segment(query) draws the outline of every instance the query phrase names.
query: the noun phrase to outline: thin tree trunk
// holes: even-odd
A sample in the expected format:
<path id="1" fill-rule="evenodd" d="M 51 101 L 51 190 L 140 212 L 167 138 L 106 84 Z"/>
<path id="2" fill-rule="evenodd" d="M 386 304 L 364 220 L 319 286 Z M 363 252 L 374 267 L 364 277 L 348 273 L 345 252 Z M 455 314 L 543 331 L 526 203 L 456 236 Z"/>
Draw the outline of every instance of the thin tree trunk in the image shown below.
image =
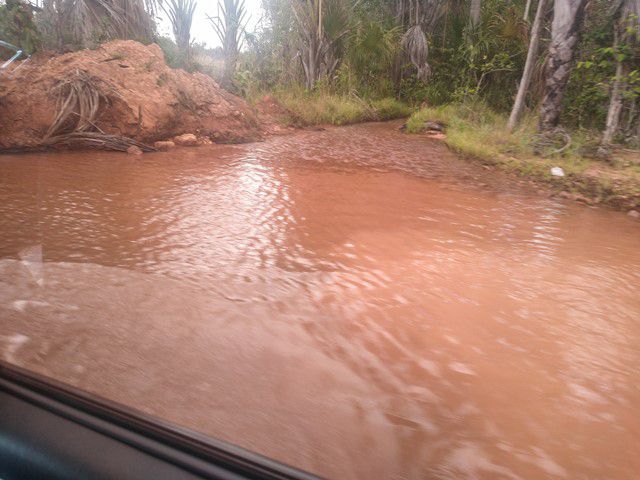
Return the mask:
<path id="1" fill-rule="evenodd" d="M 554 16 L 552 26 L 552 32 L 546 69 L 546 78 L 544 95 L 541 110 L 539 127 L 540 131 L 549 131 L 556 127 L 559 123 L 562 106 L 562 102 L 567 84 L 573 67 L 573 62 L 576 45 L 579 39 L 579 31 L 587 0 L 554 0 Z"/>
<path id="2" fill-rule="evenodd" d="M 238 58 L 237 54 L 233 53 L 229 53 L 225 55 L 224 62 L 223 70 L 222 83 L 227 89 L 233 89 L 234 85 L 234 79 L 237 63 Z"/>
<path id="3" fill-rule="evenodd" d="M 632 128 L 635 117 L 636 119 L 637 103 L 637 96 L 632 99 L 631 105 L 627 119 L 627 125 L 625 130 L 629 132 Z"/>
<path id="4" fill-rule="evenodd" d="M 635 132 L 633 132 L 634 123 L 637 118 L 640 118 L 640 113 L 637 109 L 638 105 L 637 104 L 637 97 L 633 97 L 631 105 L 627 118 L 626 126 L 624 130 L 626 135 L 630 137 L 635 137 Z"/>
<path id="5" fill-rule="evenodd" d="M 622 94 L 625 88 L 625 63 L 618 58 L 616 61 L 616 73 L 611 92 L 606 124 L 601 142 L 601 146 L 605 148 L 611 144 L 615 135 L 618 131 L 623 103 Z M 617 50 L 619 42 L 619 35 L 616 27 L 614 42 L 614 50 Z"/>
<path id="6" fill-rule="evenodd" d="M 480 24 L 481 14 L 481 0 L 471 0 L 470 7 L 470 23 L 472 28 L 476 28 Z"/>
<path id="7" fill-rule="evenodd" d="M 537 58 L 540 36 L 540 32 L 546 4 L 546 0 L 539 0 L 535 18 L 531 33 L 531 37 L 527 56 L 522 78 L 519 87 L 510 117 L 508 123 L 508 131 L 513 131 L 520 119 L 524 108 L 525 99 L 530 85 L 532 76 Z"/>
<path id="8" fill-rule="evenodd" d="M 523 18 L 524 21 L 528 21 L 529 17 L 530 7 L 531 9 L 532 0 L 527 0 L 524 11 Z"/>
<path id="9" fill-rule="evenodd" d="M 322 0 L 319 0 L 318 3 L 318 35 L 319 39 L 322 39 L 323 34 L 322 30 L 323 26 L 322 21 Z"/>

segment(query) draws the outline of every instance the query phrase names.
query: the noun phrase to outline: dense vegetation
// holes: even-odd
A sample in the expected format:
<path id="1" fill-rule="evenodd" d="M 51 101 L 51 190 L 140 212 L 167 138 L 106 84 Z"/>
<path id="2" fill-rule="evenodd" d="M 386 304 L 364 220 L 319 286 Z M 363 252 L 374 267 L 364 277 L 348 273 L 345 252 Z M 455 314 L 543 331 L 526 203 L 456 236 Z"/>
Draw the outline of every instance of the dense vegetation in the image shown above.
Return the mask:
<path id="1" fill-rule="evenodd" d="M 194 44 L 190 32 L 198 0 L 6 0 L 0 6 L 0 38 L 21 45 L 28 52 L 40 49 L 68 50 L 92 46 L 111 38 L 128 38 L 161 44 L 171 64 L 216 75 L 227 88 L 253 99 L 268 92 L 308 122 L 348 123 L 368 119 L 388 118 L 408 114 L 408 108 L 428 107 L 412 119 L 413 129 L 420 129 L 419 121 L 439 107 L 451 104 L 492 111 L 501 120 L 491 126 L 511 130 L 527 130 L 537 152 L 556 153 L 568 150 L 568 139 L 587 138 L 605 157 L 613 144 L 639 147 L 640 127 L 640 0 L 263 0 L 264 14 L 255 31 L 246 31 L 247 13 L 242 0 L 220 0 L 217 16 L 210 19 L 212 40 L 216 38 L 223 47 L 213 50 Z M 174 39 L 158 38 L 155 32 L 159 14 L 171 21 Z"/>
<path id="2" fill-rule="evenodd" d="M 307 89 L 368 99 L 392 96 L 414 105 L 425 104 L 436 106 L 451 103 L 484 103 L 497 112 L 509 114 L 525 66 L 533 22 L 538 9 L 537 2 L 505 0 L 464 1 L 460 0 L 309 0 L 305 3 L 288 0 L 265 0 L 266 22 L 262 30 L 253 35 L 240 74 L 242 85 L 249 90 L 276 90 L 303 84 Z M 608 141 L 637 143 L 640 114 L 638 99 L 640 92 L 638 25 L 640 1 L 557 0 L 540 3 L 540 38 L 533 60 L 530 85 L 524 101 L 528 111 L 533 112 L 547 97 L 547 119 L 541 119 L 541 128 L 549 130 L 557 126 L 560 114 L 565 127 L 604 130 L 612 103 L 619 102 L 615 132 Z M 556 10 L 569 12 L 569 19 L 553 15 Z"/>

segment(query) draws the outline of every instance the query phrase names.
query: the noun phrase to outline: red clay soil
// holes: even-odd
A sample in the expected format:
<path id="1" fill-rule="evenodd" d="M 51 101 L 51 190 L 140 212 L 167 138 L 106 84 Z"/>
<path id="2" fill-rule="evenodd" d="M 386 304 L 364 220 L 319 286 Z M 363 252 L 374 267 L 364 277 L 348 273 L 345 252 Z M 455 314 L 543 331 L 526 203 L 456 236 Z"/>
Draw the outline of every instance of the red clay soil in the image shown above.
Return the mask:
<path id="1" fill-rule="evenodd" d="M 134 41 L 111 41 L 94 50 L 84 50 L 56 56 L 35 57 L 12 74 L 11 70 L 0 77 L 0 150 L 36 148 L 54 120 L 58 99 L 54 91 L 55 85 L 79 70 L 96 79 L 102 94 L 109 100 L 100 107 L 95 126 L 106 133 L 122 135 L 147 143 L 168 138 L 184 133 L 192 133 L 216 142 L 233 142 L 250 141 L 259 138 L 262 132 L 257 115 L 244 101 L 221 88 L 211 77 L 198 73 L 189 73 L 166 66 L 161 48 L 154 44 L 146 46 Z"/>
<path id="2" fill-rule="evenodd" d="M 272 135 L 281 135 L 289 133 L 297 128 L 301 128 L 305 126 L 304 121 L 297 115 L 277 102 L 274 98 L 269 95 L 265 95 L 255 103 L 255 106 L 260 123 L 263 127 L 265 133 Z"/>

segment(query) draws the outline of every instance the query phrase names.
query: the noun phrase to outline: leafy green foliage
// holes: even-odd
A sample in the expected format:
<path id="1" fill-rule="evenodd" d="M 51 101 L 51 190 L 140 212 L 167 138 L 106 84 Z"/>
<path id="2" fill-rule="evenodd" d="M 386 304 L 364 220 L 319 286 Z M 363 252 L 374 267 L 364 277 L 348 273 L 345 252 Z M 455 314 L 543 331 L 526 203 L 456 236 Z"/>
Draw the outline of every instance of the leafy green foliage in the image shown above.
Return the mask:
<path id="1" fill-rule="evenodd" d="M 503 0 L 488 0 L 484 2 L 483 21 L 478 29 L 470 30 L 464 22 L 466 11 L 453 11 L 434 34 L 431 58 L 433 75 L 430 81 L 438 86 L 428 89 L 429 96 L 425 99 L 431 104 L 440 104 L 448 102 L 463 102 L 473 98 L 482 97 L 489 105 L 504 112 L 510 108 L 513 98 L 504 92 L 514 93 L 526 58 L 527 39 L 527 27 L 521 19 L 521 12 L 512 2 Z"/>
<path id="2" fill-rule="evenodd" d="M 362 96 L 371 97 L 387 96 L 393 94 L 393 86 L 388 74 L 399 49 L 400 29 L 394 26 L 386 27 L 382 22 L 368 19 L 363 17 L 356 20 L 347 39 L 346 55 L 336 77 L 338 90 L 357 93 Z"/>
<path id="3" fill-rule="evenodd" d="M 32 7 L 28 3 L 18 0 L 7 0 L 4 5 L 0 4 L 0 39 L 10 43 L 16 46 L 22 50 L 28 55 L 32 53 L 39 47 L 41 42 L 40 35 L 35 25 Z"/>
<path id="4" fill-rule="evenodd" d="M 616 78 L 616 61 L 624 61 L 628 66 L 621 79 L 628 87 L 623 94 L 627 103 L 631 103 L 640 96 L 639 72 L 640 68 L 640 50 L 638 42 L 637 16 L 629 17 L 622 28 L 627 32 L 621 35 L 620 41 L 616 42 L 614 35 L 616 18 L 611 15 L 611 3 L 603 0 L 595 0 L 591 7 L 591 14 L 587 18 L 582 37 L 578 50 L 576 67 L 572 74 L 564 104 L 564 118 L 566 123 L 575 127 L 600 128 L 605 121 L 613 83 Z"/>

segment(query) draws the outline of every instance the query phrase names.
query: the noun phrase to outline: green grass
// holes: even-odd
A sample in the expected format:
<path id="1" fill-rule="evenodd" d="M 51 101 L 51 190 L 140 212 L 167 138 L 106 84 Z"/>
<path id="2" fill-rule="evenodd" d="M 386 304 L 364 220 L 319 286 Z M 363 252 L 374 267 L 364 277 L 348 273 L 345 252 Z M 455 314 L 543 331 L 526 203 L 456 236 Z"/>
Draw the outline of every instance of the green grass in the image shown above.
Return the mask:
<path id="1" fill-rule="evenodd" d="M 640 178 L 631 166 L 624 169 L 611 167 L 603 162 L 598 162 L 598 175 L 586 175 L 587 170 L 598 161 L 585 157 L 583 153 L 598 140 L 594 132 L 578 131 L 571 132 L 571 146 L 561 154 L 545 158 L 535 155 L 531 142 L 536 130 L 534 118 L 525 119 L 515 132 L 509 133 L 506 128 L 507 118 L 492 111 L 482 103 L 452 104 L 435 107 L 427 107 L 413 113 L 407 123 L 407 132 L 418 133 L 424 131 L 426 121 L 439 121 L 446 125 L 446 144 L 452 149 L 463 155 L 475 158 L 506 171 L 531 179 L 550 184 L 557 188 L 582 195 L 598 201 L 607 202 L 607 198 L 626 196 L 635 197 L 640 187 Z M 550 168 L 558 165 L 565 171 L 565 177 L 553 177 L 550 173 Z M 625 182 L 612 181 L 613 177 L 620 178 L 620 173 L 624 174 Z M 640 200 L 631 200 L 630 205 Z"/>
<path id="2" fill-rule="evenodd" d="M 560 166 L 566 171 L 579 173 L 589 166 L 590 161 L 576 153 L 584 145 L 581 137 L 579 143 L 572 134 L 572 147 L 561 157 L 543 158 L 535 156 L 530 143 L 536 129 L 531 119 L 525 119 L 521 127 L 510 135 L 506 127 L 507 120 L 505 116 L 497 114 L 481 103 L 465 105 L 451 104 L 433 108 L 424 108 L 413 114 L 407 122 L 407 131 L 411 133 L 423 132 L 425 121 L 439 121 L 446 125 L 446 143 L 454 150 L 492 164 L 503 165 L 509 169 L 522 168 L 528 173 L 545 170 L 551 166 Z"/>
<path id="3" fill-rule="evenodd" d="M 406 117 L 410 115 L 412 111 L 407 105 L 393 98 L 385 98 L 371 101 L 360 99 L 359 97 L 320 92 L 307 93 L 303 91 L 285 91 L 271 94 L 279 104 L 292 112 L 298 120 L 307 125 L 318 125 L 323 124 L 344 125 L 370 121 L 380 121 Z"/>

